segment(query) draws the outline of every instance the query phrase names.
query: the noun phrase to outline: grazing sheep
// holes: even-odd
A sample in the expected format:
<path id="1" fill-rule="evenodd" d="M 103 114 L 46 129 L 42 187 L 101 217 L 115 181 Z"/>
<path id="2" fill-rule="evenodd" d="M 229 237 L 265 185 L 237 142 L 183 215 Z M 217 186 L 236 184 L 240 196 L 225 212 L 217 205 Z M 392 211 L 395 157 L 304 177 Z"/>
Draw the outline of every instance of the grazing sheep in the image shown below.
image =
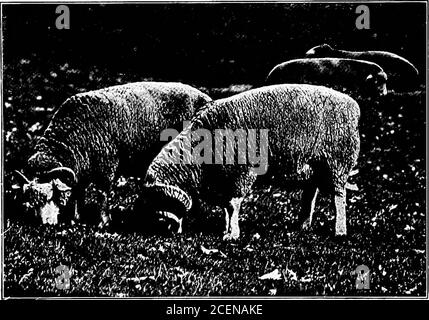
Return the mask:
<path id="1" fill-rule="evenodd" d="M 85 188 L 91 183 L 107 192 L 120 174 L 139 176 L 143 177 L 150 162 L 163 145 L 159 138 L 161 130 L 182 125 L 182 121 L 190 119 L 197 110 L 211 100 L 207 95 L 192 87 L 180 83 L 140 82 L 110 87 L 103 89 L 75 95 L 65 101 L 56 112 L 40 140 L 37 143 L 34 154 L 29 158 L 26 173 L 30 179 L 21 174 L 25 182 L 23 189 L 30 198 L 26 205 L 35 210 L 43 223 L 58 224 L 58 214 L 64 212 L 64 216 L 79 218 L 84 201 Z M 109 219 L 104 203 L 101 207 L 103 224 L 108 223 Z M 96 217 L 92 214 L 81 217 L 88 222 Z"/>
<path id="2" fill-rule="evenodd" d="M 326 43 L 312 48 L 306 52 L 306 57 L 311 58 L 321 58 L 325 57 L 338 58 L 344 58 L 366 60 L 378 64 L 387 74 L 389 81 L 389 88 L 397 90 L 409 89 L 413 87 L 417 84 L 418 76 L 419 72 L 413 64 L 404 58 L 396 54 L 384 51 L 350 51 L 335 49 Z"/>
<path id="3" fill-rule="evenodd" d="M 280 181 L 292 184 L 300 181 L 303 187 L 301 223 L 310 215 L 310 224 L 318 188 L 331 192 L 336 214 L 336 235 L 346 235 L 346 218 L 345 214 L 346 194 L 346 184 L 350 171 L 356 163 L 360 146 L 358 127 L 360 112 L 358 104 L 349 96 L 325 87 L 309 85 L 286 84 L 263 87 L 209 103 L 176 138 L 164 147 L 149 166 L 145 180 L 144 196 L 152 201 L 154 211 L 163 216 L 175 220 L 181 225 L 182 217 L 192 208 L 197 208 L 203 204 L 214 204 L 225 209 L 226 219 L 225 239 L 235 239 L 239 237 L 238 215 L 243 198 L 250 192 L 253 184 L 264 171 L 256 171 L 257 162 L 250 160 L 250 154 L 258 147 L 248 141 L 248 160 L 243 164 L 237 161 L 232 164 L 210 164 L 212 159 L 208 156 L 205 162 L 198 164 L 195 158 L 200 156 L 200 151 L 190 154 L 193 161 L 189 161 L 190 153 L 182 150 L 188 150 L 190 135 L 207 130 L 215 137 L 219 129 L 229 129 L 236 133 L 238 129 L 245 129 L 250 137 L 250 129 L 269 129 L 266 144 L 261 137 L 259 144 L 259 154 L 269 153 L 269 171 Z M 215 159 L 220 155 L 222 160 L 228 147 L 235 144 L 234 139 L 227 140 L 225 149 L 219 153 L 216 148 Z M 183 153 L 182 162 L 177 162 L 177 156 L 181 149 Z M 198 150 L 195 141 L 190 141 L 194 151 Z M 261 160 L 258 170 L 264 165 Z M 216 143 L 224 141 L 215 138 Z M 205 134 L 205 140 L 210 135 Z"/>
<path id="4" fill-rule="evenodd" d="M 284 62 L 274 67 L 270 72 L 267 78 L 267 84 L 296 83 L 302 83 L 326 86 L 341 91 L 345 91 L 362 95 L 385 95 L 387 92 L 386 85 L 387 77 L 382 68 L 376 64 L 367 61 L 350 59 L 328 58 L 316 58 L 312 59 L 297 59 Z"/>

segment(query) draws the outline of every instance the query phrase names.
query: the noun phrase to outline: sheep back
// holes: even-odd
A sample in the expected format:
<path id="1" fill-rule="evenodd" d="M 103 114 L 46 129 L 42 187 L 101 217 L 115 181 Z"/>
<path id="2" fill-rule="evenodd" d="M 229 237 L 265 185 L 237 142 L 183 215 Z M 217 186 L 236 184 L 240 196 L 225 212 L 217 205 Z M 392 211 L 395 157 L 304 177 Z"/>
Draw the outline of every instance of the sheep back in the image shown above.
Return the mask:
<path id="1" fill-rule="evenodd" d="M 56 112 L 35 149 L 36 153 L 30 158 L 29 163 L 30 170 L 34 173 L 47 170 L 60 164 L 71 168 L 81 176 L 90 176 L 96 180 L 97 175 L 105 176 L 110 174 L 113 167 L 119 164 L 121 169 L 125 171 L 130 170 L 137 171 L 142 175 L 153 156 L 161 149 L 160 133 L 163 129 L 171 127 L 180 127 L 183 121 L 191 118 L 193 114 L 207 102 L 211 100 L 208 96 L 196 89 L 180 83 L 143 82 L 115 86 L 75 95 L 65 101 Z M 52 161 L 45 161 L 42 166 L 40 158 L 51 158 Z"/>
<path id="2" fill-rule="evenodd" d="M 294 180 L 298 179 L 300 169 L 307 164 L 315 168 L 323 168 L 331 171 L 330 179 L 335 184 L 345 183 L 344 178 L 356 163 L 359 150 L 359 141 L 358 124 L 360 113 L 358 104 L 349 96 L 325 87 L 309 85 L 286 84 L 270 86 L 252 90 L 228 98 L 215 101 L 207 105 L 206 109 L 198 115 L 182 133 L 162 149 L 149 167 L 146 182 L 152 185 L 164 184 L 177 186 L 192 195 L 202 194 L 201 190 L 210 190 L 206 196 L 213 198 L 218 195 L 228 202 L 239 187 L 246 193 L 253 180 L 249 178 L 249 165 L 198 165 L 174 164 L 168 161 L 171 150 L 182 145 L 189 132 L 202 128 L 211 130 L 214 136 L 214 129 L 269 129 L 269 167 L 275 171 L 278 177 Z M 208 174 L 213 179 L 207 179 Z"/>
<path id="3" fill-rule="evenodd" d="M 385 51 L 375 51 L 371 50 L 365 51 L 352 51 L 335 49 L 325 43 L 324 45 L 317 46 L 309 50 L 306 54 L 307 57 L 312 58 L 321 58 L 325 57 L 357 59 L 370 61 L 380 65 L 387 74 L 389 81 L 389 86 L 395 89 L 408 89 L 416 85 L 419 73 L 416 67 L 409 61 L 403 57 L 391 52 Z"/>
<path id="4" fill-rule="evenodd" d="M 379 81 L 378 86 L 386 85 L 386 76 L 382 68 L 377 64 L 370 62 L 361 60 L 334 58 L 313 58 L 311 59 L 297 59 L 284 62 L 274 67 L 270 72 L 267 78 L 267 84 L 298 83 L 321 85 L 329 87 L 338 90 L 342 90 L 364 94 L 372 94 L 377 92 L 382 95 L 382 91 L 377 87 L 370 87 L 367 78 L 370 74 Z"/>

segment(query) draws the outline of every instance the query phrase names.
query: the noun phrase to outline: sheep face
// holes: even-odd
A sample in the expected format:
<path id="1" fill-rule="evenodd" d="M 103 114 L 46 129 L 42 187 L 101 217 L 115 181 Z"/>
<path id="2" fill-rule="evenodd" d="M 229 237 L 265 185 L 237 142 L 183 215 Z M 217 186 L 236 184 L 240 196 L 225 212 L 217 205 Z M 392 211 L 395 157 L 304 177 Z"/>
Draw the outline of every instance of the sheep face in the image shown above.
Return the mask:
<path id="1" fill-rule="evenodd" d="M 326 44 L 322 44 L 314 47 L 307 51 L 305 55 L 310 58 L 323 57 L 325 57 L 332 53 L 334 50 L 330 45 Z"/>
<path id="2" fill-rule="evenodd" d="M 57 178 L 45 183 L 39 183 L 37 179 L 23 185 L 24 201 L 24 206 L 29 210 L 33 210 L 37 218 L 41 218 L 42 224 L 49 224 L 53 225 L 58 224 L 58 215 L 60 214 L 60 210 L 67 205 L 71 196 L 71 188 L 60 180 Z"/>
<path id="3" fill-rule="evenodd" d="M 158 222 L 161 226 L 162 229 L 168 230 L 174 233 L 182 233 L 182 224 L 183 218 L 180 218 L 173 213 L 168 211 L 157 211 L 156 214 L 158 217 Z"/>
<path id="4" fill-rule="evenodd" d="M 146 204 L 145 210 L 149 213 L 146 215 L 152 218 L 159 229 L 175 233 L 182 233 L 182 225 L 183 217 L 191 210 L 192 204 L 192 199 L 188 194 L 178 187 L 162 184 L 145 184 L 142 199 L 151 199 Z"/>
<path id="5" fill-rule="evenodd" d="M 377 95 L 379 96 L 383 96 L 387 94 L 387 85 L 386 87 L 387 80 L 387 76 L 385 72 L 380 72 L 376 74 L 369 74 L 367 78 L 366 79 L 366 83 L 367 87 L 371 94 Z"/>
<path id="6" fill-rule="evenodd" d="M 36 219 L 41 218 L 43 224 L 57 224 L 60 211 L 65 208 L 68 204 L 72 194 L 72 188 L 69 182 L 63 182 L 65 181 L 73 181 L 73 183 L 77 183 L 76 175 L 72 169 L 65 167 L 58 167 L 36 177 L 32 180 L 28 179 L 25 175 L 18 171 L 14 171 L 23 181 L 22 187 L 23 195 L 23 204 L 27 211 L 34 211 Z M 64 176 L 61 179 L 59 175 Z M 67 180 L 67 175 L 69 179 Z"/>

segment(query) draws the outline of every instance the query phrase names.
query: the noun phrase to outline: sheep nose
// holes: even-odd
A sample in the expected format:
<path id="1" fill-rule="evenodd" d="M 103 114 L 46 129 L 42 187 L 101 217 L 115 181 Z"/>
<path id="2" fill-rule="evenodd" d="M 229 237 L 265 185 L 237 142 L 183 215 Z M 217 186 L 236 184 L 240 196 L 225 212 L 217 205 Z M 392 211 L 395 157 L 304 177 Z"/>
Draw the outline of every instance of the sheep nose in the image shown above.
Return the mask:
<path id="1" fill-rule="evenodd" d="M 55 219 L 52 218 L 52 217 L 48 217 L 43 219 L 42 217 L 42 224 L 55 225 L 56 223 Z"/>

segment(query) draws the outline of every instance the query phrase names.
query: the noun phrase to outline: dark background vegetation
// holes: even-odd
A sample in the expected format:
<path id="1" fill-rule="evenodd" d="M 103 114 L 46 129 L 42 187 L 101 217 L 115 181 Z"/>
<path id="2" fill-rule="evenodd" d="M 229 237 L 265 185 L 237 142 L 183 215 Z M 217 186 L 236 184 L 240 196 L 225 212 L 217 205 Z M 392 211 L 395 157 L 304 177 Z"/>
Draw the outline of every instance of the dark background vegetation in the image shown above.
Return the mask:
<path id="1" fill-rule="evenodd" d="M 163 80 L 176 80 L 213 85 L 228 85 L 232 83 L 260 83 L 275 64 L 294 57 L 301 57 L 305 51 L 314 45 L 326 42 L 338 47 L 348 49 L 385 49 L 402 55 L 415 63 L 419 70 L 425 70 L 425 4 L 403 4 L 397 3 L 369 4 L 371 21 L 370 30 L 356 30 L 355 25 L 357 4 L 274 4 L 231 4 L 186 4 L 70 5 L 71 15 L 71 30 L 59 30 L 55 28 L 55 6 L 43 5 L 10 5 L 4 7 L 4 43 L 6 64 L 12 64 L 15 59 L 34 58 L 42 65 L 68 63 L 81 70 L 96 66 L 113 71 L 132 73 L 140 76 Z"/>
<path id="2" fill-rule="evenodd" d="M 3 5 L 3 120 L 5 244 L 5 295 L 111 295 L 116 296 L 161 295 L 424 295 L 426 291 L 425 135 L 426 101 L 424 81 L 426 70 L 425 4 L 369 3 L 371 21 L 370 30 L 355 29 L 356 4 L 186 4 L 70 5 L 71 30 L 55 29 L 56 5 Z M 355 180 L 361 191 L 349 193 L 348 202 L 349 237 L 340 241 L 333 238 L 333 217 L 323 194 L 318 203 L 316 222 L 312 232 L 302 232 L 293 227 L 299 207 L 299 192 L 288 193 L 272 188 L 256 192 L 244 205 L 242 226 L 243 238 L 233 244 L 221 243 L 220 229 L 197 232 L 188 229 L 184 235 L 175 237 L 145 236 L 138 233 L 101 234 L 89 226 L 36 227 L 15 219 L 20 209 L 14 195 L 12 171 L 23 168 L 37 137 L 41 135 L 55 109 L 71 94 L 138 80 L 181 81 L 203 89 L 214 98 L 233 93 L 235 89 L 261 85 L 270 69 L 277 63 L 302 56 L 309 48 L 325 42 L 340 48 L 354 50 L 386 50 L 402 55 L 414 63 L 421 73 L 421 85 L 416 91 L 405 93 L 390 92 L 386 98 L 379 101 L 360 101 L 362 113 L 361 126 L 362 151 L 358 166 L 360 171 Z M 73 269 L 72 290 L 63 292 L 55 289 L 53 269 L 62 262 Z M 352 272 L 360 264 L 369 265 L 373 276 L 371 290 L 363 293 L 355 290 Z M 283 274 L 280 280 L 261 280 L 257 277 L 277 269 Z M 216 226 L 222 223 L 222 217 L 215 214 L 205 222 Z M 206 254 L 201 245 L 207 248 L 217 248 L 221 253 Z"/>

